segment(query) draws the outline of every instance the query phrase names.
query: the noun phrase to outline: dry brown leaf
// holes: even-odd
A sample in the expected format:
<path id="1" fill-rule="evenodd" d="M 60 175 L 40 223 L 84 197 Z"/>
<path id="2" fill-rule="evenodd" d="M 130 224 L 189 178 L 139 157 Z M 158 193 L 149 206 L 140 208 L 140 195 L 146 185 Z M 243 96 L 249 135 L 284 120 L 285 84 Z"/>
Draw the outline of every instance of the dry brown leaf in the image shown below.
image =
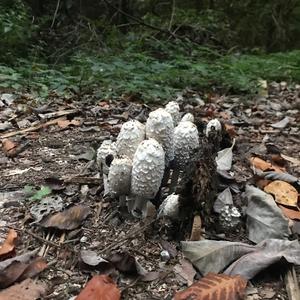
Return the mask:
<path id="1" fill-rule="evenodd" d="M 16 284 L 0 292 L 0 300 L 35 300 L 43 298 L 41 297 L 46 294 L 46 289 L 44 284 L 36 282 L 30 279 L 28 279 L 19 284 Z"/>
<path id="2" fill-rule="evenodd" d="M 13 141 L 8 139 L 4 139 L 2 142 L 2 147 L 4 154 L 8 157 L 14 157 L 16 151 L 15 151 L 18 145 Z"/>
<path id="3" fill-rule="evenodd" d="M 192 227 L 190 239 L 192 241 L 197 241 L 201 239 L 202 234 L 201 230 L 202 224 L 201 217 L 199 215 L 195 215 L 197 216 L 194 216 L 193 226 Z"/>
<path id="4" fill-rule="evenodd" d="M 87 284 L 81 292 L 75 299 L 76 300 L 117 300 L 121 299 L 121 295 L 120 291 L 117 286 L 114 282 L 109 276 L 105 275 L 97 275 L 92 278 Z"/>
<path id="5" fill-rule="evenodd" d="M 29 264 L 18 261 L 14 261 L 6 268 L 0 272 L 0 288 L 5 288 L 11 285 L 17 281 L 22 281 L 28 278 L 31 278 L 35 276 L 45 269 L 48 266 L 43 258 L 36 258 L 35 260 L 30 263 Z"/>
<path id="6" fill-rule="evenodd" d="M 86 206 L 78 205 L 79 206 L 74 206 L 62 212 L 60 212 L 48 217 L 44 220 L 41 221 L 40 225 L 47 228 L 51 227 L 52 228 L 56 228 L 62 230 L 72 230 L 78 228 L 81 224 L 87 217 L 90 213 L 90 209 Z"/>
<path id="7" fill-rule="evenodd" d="M 78 119 L 72 119 L 71 121 L 66 119 L 64 120 L 59 120 L 57 123 L 58 126 L 63 129 L 66 128 L 71 125 L 76 126 L 80 126 L 81 124 L 80 120 Z"/>
<path id="8" fill-rule="evenodd" d="M 225 122 L 224 127 L 226 131 L 229 135 L 229 136 L 233 138 L 234 137 L 238 134 L 237 133 L 235 129 L 235 126 L 227 123 L 226 124 Z"/>
<path id="9" fill-rule="evenodd" d="M 250 160 L 251 165 L 257 169 L 264 171 L 274 170 L 275 171 L 281 173 L 285 170 L 284 168 L 277 166 L 274 165 L 269 162 L 267 162 L 262 159 L 258 157 L 251 157 Z"/>
<path id="10" fill-rule="evenodd" d="M 247 281 L 240 276 L 230 276 L 223 274 L 219 274 L 209 273 L 197 282 L 192 285 L 184 291 L 177 292 L 174 297 L 174 300 L 191 300 L 189 299 L 198 300 L 236 300 L 243 299 L 244 292 L 247 284 Z"/>
<path id="11" fill-rule="evenodd" d="M 296 189 L 290 184 L 286 182 L 278 180 L 276 180 L 268 184 L 264 189 L 264 191 L 274 196 L 277 203 L 283 204 L 288 206 L 297 207 L 298 197 L 298 193 Z"/>
<path id="12" fill-rule="evenodd" d="M 299 210 L 295 210 L 288 208 L 285 207 L 281 205 L 278 206 L 281 208 L 281 209 L 284 215 L 290 219 L 296 220 L 300 220 L 300 212 Z"/>
<path id="13" fill-rule="evenodd" d="M 11 229 L 10 229 L 6 238 L 5 242 L 0 247 L 0 259 L 1 261 L 10 257 L 14 254 L 16 239 L 17 241 L 17 233 L 15 230 Z"/>

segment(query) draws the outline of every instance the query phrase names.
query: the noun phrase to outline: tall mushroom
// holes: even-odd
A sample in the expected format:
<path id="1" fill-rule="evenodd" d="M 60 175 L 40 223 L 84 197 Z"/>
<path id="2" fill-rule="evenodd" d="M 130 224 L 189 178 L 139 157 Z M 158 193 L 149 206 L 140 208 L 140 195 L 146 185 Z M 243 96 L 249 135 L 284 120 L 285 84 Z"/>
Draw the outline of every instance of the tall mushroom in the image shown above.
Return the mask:
<path id="1" fill-rule="evenodd" d="M 213 146 L 213 151 L 215 152 L 219 151 L 220 145 L 221 142 L 223 137 L 222 130 L 222 126 L 221 122 L 217 119 L 213 119 L 209 121 L 206 127 L 205 134 L 208 140 Z"/>
<path id="2" fill-rule="evenodd" d="M 144 125 L 138 121 L 134 120 L 130 120 L 132 121 L 125 122 L 122 126 L 119 134 L 116 141 L 116 154 L 119 156 L 125 156 L 129 158 L 130 159 L 132 159 L 136 150 L 138 146 L 145 138 L 145 125 Z"/>
<path id="3" fill-rule="evenodd" d="M 115 158 L 112 163 L 109 170 L 108 179 L 108 186 L 110 194 L 114 197 L 119 197 L 119 206 L 124 207 L 126 204 L 126 197 L 130 192 L 131 178 L 132 164 L 132 160 L 126 157 L 121 158 Z"/>
<path id="4" fill-rule="evenodd" d="M 139 217 L 144 217 L 146 213 L 147 201 L 153 199 L 157 193 L 160 187 L 164 172 L 165 164 L 165 155 L 164 151 L 162 147 L 155 139 L 144 140 L 144 141 L 140 143 L 133 158 L 132 172 L 131 187 L 131 194 L 135 197 L 135 201 L 134 206 L 132 212 L 133 215 Z"/>
<path id="5" fill-rule="evenodd" d="M 179 175 L 181 170 L 184 170 L 185 167 L 190 161 L 192 157 L 199 148 L 200 144 L 199 143 L 199 139 L 198 130 L 195 124 L 189 121 L 184 121 L 179 123 L 177 127 L 174 130 L 174 149 L 175 153 L 174 162 L 174 166 L 171 183 L 170 191 L 173 192 L 176 188 L 177 183 Z"/>
<path id="6" fill-rule="evenodd" d="M 150 113 L 146 123 L 146 137 L 154 139 L 160 143 L 163 148 L 165 152 L 165 162 L 168 167 L 169 162 L 173 160 L 174 156 L 174 144 L 173 137 L 174 129 L 173 120 L 171 114 L 164 109 L 160 108 Z"/>
<path id="7" fill-rule="evenodd" d="M 178 103 L 174 101 L 170 101 L 165 107 L 165 110 L 170 113 L 171 117 L 172 116 L 174 127 L 179 123 L 180 119 L 180 108 Z"/>

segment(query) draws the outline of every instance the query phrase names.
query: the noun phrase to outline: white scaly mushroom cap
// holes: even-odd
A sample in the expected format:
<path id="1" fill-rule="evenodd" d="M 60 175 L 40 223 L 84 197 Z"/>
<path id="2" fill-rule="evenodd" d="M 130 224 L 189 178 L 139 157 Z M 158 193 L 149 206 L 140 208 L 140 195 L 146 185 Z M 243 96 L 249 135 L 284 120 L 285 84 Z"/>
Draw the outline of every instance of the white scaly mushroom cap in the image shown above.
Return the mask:
<path id="1" fill-rule="evenodd" d="M 165 154 L 161 145 L 157 141 L 153 139 L 149 139 L 141 142 L 137 149 L 133 159 L 132 173 L 131 188 L 131 193 L 136 196 L 144 198 L 145 200 L 154 198 L 160 187 L 164 172 L 165 164 Z"/>
<path id="2" fill-rule="evenodd" d="M 170 114 L 164 109 L 160 108 L 150 113 L 146 123 L 146 134 L 147 138 L 152 138 L 159 142 L 162 146 L 165 153 L 165 162 L 167 166 L 171 160 L 172 161 L 174 157 L 174 144 L 173 137 L 174 129 L 173 120 Z"/>
<path id="3" fill-rule="evenodd" d="M 194 122 L 194 118 L 193 114 L 189 113 L 187 113 L 182 117 L 181 122 L 189 121 L 193 123 Z"/>
<path id="4" fill-rule="evenodd" d="M 109 169 L 108 178 L 108 187 L 110 192 L 113 196 L 128 195 L 130 191 L 131 178 L 132 164 L 132 160 L 126 157 L 122 157 L 124 158 L 116 158 L 113 160 L 111 165 Z"/>
<path id="5" fill-rule="evenodd" d="M 180 119 L 180 108 L 178 103 L 174 101 L 172 101 L 166 104 L 168 105 L 165 106 L 165 110 L 171 114 L 173 120 L 174 128 L 179 123 Z"/>
<path id="6" fill-rule="evenodd" d="M 213 130 L 217 131 L 221 131 L 222 130 L 222 126 L 219 120 L 217 119 L 213 119 L 209 121 L 206 127 L 206 129 L 205 133 L 208 138 L 210 132 Z"/>
<path id="7" fill-rule="evenodd" d="M 122 126 L 119 134 L 116 141 L 116 152 L 118 156 L 126 156 L 130 159 L 132 159 L 136 150 L 138 146 L 145 138 L 145 125 L 136 120 L 130 120 L 132 121 L 125 122 Z"/>
<path id="8" fill-rule="evenodd" d="M 163 201 L 159 208 L 158 214 L 157 218 L 160 218 L 164 216 L 168 217 L 172 219 L 177 219 L 179 215 L 179 195 L 173 194 L 171 194 Z"/>
<path id="9" fill-rule="evenodd" d="M 109 155 L 115 156 L 116 150 L 116 145 L 110 140 L 104 140 L 101 145 L 98 149 L 97 151 L 96 162 L 99 168 L 102 168 L 102 170 L 104 174 L 108 174 L 109 168 L 110 167 L 106 165 L 106 157 Z"/>
<path id="10" fill-rule="evenodd" d="M 180 122 L 174 131 L 174 139 L 175 159 L 175 163 L 179 169 L 182 169 L 190 160 L 193 154 L 199 147 L 199 140 L 198 131 L 196 125 L 189 121 Z"/>

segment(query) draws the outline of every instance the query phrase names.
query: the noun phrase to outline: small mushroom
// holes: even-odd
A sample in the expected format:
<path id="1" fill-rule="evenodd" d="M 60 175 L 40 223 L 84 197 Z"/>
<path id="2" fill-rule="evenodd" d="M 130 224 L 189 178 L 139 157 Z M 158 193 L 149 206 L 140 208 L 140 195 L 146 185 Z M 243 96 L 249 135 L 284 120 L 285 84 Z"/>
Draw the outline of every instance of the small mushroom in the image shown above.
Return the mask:
<path id="1" fill-rule="evenodd" d="M 168 105 L 165 106 L 165 110 L 172 116 L 174 128 L 179 123 L 180 119 L 180 108 L 178 103 L 174 101 L 172 101 L 166 104 Z"/>
<path id="2" fill-rule="evenodd" d="M 131 193 L 136 197 L 132 212 L 132 214 L 138 217 L 144 217 L 146 213 L 147 201 L 154 198 L 159 190 L 163 176 L 164 172 L 165 164 L 165 154 L 161 145 L 157 141 L 153 139 L 149 139 L 141 142 L 137 149 L 133 159 L 132 171 L 131 188 Z"/>
<path id="3" fill-rule="evenodd" d="M 134 120 L 130 120 L 132 121 L 125 122 L 122 126 L 119 134 L 116 141 L 116 154 L 119 156 L 125 156 L 129 158 L 130 159 L 132 159 L 136 150 L 138 146 L 145 138 L 145 125 L 144 125 L 138 121 Z"/>
<path id="4" fill-rule="evenodd" d="M 213 119 L 209 121 L 206 127 L 205 135 L 208 137 L 209 137 L 210 133 L 214 131 L 217 132 L 221 132 L 222 128 L 222 126 L 219 120 L 217 119 Z"/>
<path id="5" fill-rule="evenodd" d="M 193 124 L 194 120 L 194 117 L 192 113 L 187 113 L 182 117 L 181 122 L 188 121 L 192 122 Z"/>
<path id="6" fill-rule="evenodd" d="M 198 130 L 195 124 L 189 121 L 184 121 L 179 123 L 177 127 L 174 130 L 174 149 L 175 153 L 174 162 L 174 167 L 171 182 L 170 191 L 172 192 L 175 190 L 177 183 L 180 171 L 184 169 L 187 164 L 188 164 L 195 153 L 199 148 L 200 144 L 199 143 L 199 139 Z"/>
<path id="7" fill-rule="evenodd" d="M 102 170 L 103 174 L 107 175 L 109 171 L 109 166 L 115 155 L 116 150 L 115 147 L 115 143 L 114 143 L 110 140 L 104 140 L 99 148 L 98 147 L 97 153 L 96 160 L 98 167 Z"/>
<path id="8" fill-rule="evenodd" d="M 164 109 L 160 108 L 150 113 L 146 123 L 146 134 L 147 138 L 151 138 L 154 139 L 160 143 L 165 153 L 165 162 L 168 167 L 169 162 L 173 160 L 174 156 L 174 146 L 173 137 L 174 129 L 173 120 L 171 114 Z"/>
<path id="9" fill-rule="evenodd" d="M 119 204 L 121 207 L 126 205 L 126 196 L 129 195 L 130 191 L 131 180 L 132 162 L 129 158 L 126 157 L 122 158 L 115 158 L 112 163 L 109 170 L 108 179 L 108 186 L 110 194 L 115 197 L 119 197 Z"/>
<path id="10" fill-rule="evenodd" d="M 166 217 L 168 217 L 174 220 L 177 220 L 179 216 L 179 195 L 173 194 L 171 194 L 165 199 L 164 200 L 160 206 L 158 211 L 158 215 L 157 218 Z"/>

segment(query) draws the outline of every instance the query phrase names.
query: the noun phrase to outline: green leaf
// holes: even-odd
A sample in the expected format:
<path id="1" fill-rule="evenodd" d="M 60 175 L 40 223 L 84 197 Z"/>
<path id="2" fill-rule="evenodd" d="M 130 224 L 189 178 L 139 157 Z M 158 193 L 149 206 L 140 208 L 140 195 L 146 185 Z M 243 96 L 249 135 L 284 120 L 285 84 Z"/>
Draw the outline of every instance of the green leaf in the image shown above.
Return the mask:
<path id="1" fill-rule="evenodd" d="M 49 187 L 45 186 L 41 186 L 40 190 L 36 191 L 34 195 L 29 198 L 29 200 L 33 201 L 36 200 L 40 200 L 49 195 L 53 192 L 52 191 Z"/>

